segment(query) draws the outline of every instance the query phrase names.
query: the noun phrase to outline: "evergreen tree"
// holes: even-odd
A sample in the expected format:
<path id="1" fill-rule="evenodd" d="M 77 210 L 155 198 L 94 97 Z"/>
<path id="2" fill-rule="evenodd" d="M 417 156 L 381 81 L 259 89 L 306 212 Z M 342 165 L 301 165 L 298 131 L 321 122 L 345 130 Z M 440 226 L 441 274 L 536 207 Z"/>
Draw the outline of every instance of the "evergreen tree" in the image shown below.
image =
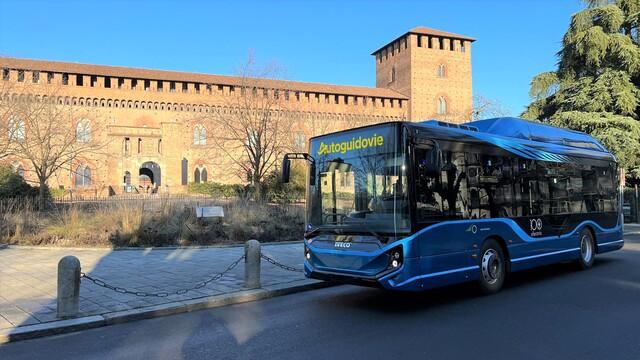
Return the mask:
<path id="1" fill-rule="evenodd" d="M 533 101 L 521 116 L 530 119 L 535 119 L 589 133 L 598 139 L 616 155 L 621 165 L 627 169 L 630 176 L 640 179 L 640 39 L 639 35 L 640 13 L 640 0 L 589 0 L 585 9 L 573 15 L 569 27 L 563 39 L 563 46 L 559 54 L 558 70 L 539 74 L 533 78 L 529 95 Z"/>

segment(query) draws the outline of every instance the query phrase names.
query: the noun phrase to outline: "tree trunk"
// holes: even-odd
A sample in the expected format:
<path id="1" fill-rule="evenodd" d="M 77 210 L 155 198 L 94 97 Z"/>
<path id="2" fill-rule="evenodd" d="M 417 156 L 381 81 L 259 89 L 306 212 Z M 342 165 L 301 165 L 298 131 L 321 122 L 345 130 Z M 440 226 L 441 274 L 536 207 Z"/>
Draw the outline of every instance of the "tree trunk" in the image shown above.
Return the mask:
<path id="1" fill-rule="evenodd" d="M 46 205 L 47 193 L 48 187 L 47 189 L 46 179 L 39 178 L 39 188 L 38 203 L 40 210 L 44 209 Z"/>
<path id="2" fill-rule="evenodd" d="M 255 200 L 259 202 L 263 202 L 264 198 L 263 197 L 262 185 L 259 179 L 256 177 L 253 178 L 253 183 L 255 191 Z"/>

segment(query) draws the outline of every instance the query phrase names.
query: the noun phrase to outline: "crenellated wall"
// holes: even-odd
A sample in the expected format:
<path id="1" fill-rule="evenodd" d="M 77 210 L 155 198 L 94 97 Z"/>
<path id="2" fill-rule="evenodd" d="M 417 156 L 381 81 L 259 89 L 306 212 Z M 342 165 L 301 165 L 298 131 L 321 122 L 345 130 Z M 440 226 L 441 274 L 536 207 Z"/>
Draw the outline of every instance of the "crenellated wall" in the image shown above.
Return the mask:
<path id="1" fill-rule="evenodd" d="M 207 180 L 226 183 L 246 182 L 233 169 L 233 162 L 221 155 L 214 156 L 194 140 L 198 119 L 231 112 L 234 102 L 248 90 L 244 79 L 238 77 L 10 58 L 0 58 L 0 83 L 4 100 L 23 96 L 30 101 L 51 101 L 58 105 L 73 108 L 80 118 L 88 120 L 106 145 L 101 152 L 79 160 L 55 175 L 50 185 L 93 195 L 104 195 L 125 191 L 126 174 L 130 174 L 130 183 L 140 191 L 138 177 L 143 171 L 142 166 L 152 166 L 154 176 L 161 176 L 161 192 L 180 192 L 186 189 L 185 182 L 192 183 L 196 174 L 206 168 Z M 309 137 L 351 127 L 393 120 L 419 120 L 433 118 L 462 121 L 471 106 L 471 80 L 470 45 L 473 39 L 458 35 L 416 28 L 376 51 L 376 88 L 261 79 L 250 79 L 252 90 L 266 98 L 278 99 L 277 111 L 285 119 L 292 147 L 303 149 Z M 91 186 L 78 188 L 75 183 L 78 169 L 84 166 L 91 170 Z M 25 177 L 31 177 L 28 164 L 22 159 L 10 158 L 9 162 L 25 169 Z M 447 112 L 439 115 L 437 101 L 440 96 L 447 99 Z M 207 138 L 219 136 L 217 129 L 207 129 Z M 445 76 L 437 76 L 440 63 L 446 66 Z"/>

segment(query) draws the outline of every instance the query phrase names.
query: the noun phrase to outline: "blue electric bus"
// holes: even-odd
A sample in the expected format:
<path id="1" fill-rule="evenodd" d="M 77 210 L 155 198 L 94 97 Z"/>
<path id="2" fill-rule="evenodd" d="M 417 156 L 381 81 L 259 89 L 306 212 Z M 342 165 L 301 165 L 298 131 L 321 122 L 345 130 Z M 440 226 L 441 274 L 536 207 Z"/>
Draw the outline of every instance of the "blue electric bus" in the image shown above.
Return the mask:
<path id="1" fill-rule="evenodd" d="M 452 284 L 476 280 L 484 292 L 493 293 L 500 290 L 508 273 L 551 263 L 574 260 L 584 269 L 592 267 L 595 255 L 624 247 L 617 161 L 597 140 L 586 134 L 515 118 L 495 118 L 458 125 L 436 121 L 383 123 L 314 137 L 310 141 L 308 153 L 286 154 L 283 164 L 283 179 L 288 182 L 291 159 L 304 159 L 309 162 L 306 221 L 304 240 L 305 261 L 304 270 L 307 277 L 379 286 L 389 289 L 416 291 Z"/>

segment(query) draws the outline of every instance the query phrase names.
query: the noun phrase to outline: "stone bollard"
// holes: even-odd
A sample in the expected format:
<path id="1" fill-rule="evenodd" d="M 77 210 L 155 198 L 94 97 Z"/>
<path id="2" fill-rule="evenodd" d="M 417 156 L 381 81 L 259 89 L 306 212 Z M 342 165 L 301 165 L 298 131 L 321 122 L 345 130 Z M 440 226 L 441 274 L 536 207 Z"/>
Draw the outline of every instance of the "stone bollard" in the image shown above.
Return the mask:
<path id="1" fill-rule="evenodd" d="M 245 287 L 251 289 L 261 288 L 260 278 L 261 264 L 260 265 L 261 259 L 261 246 L 258 240 L 250 240 L 245 243 Z"/>
<path id="2" fill-rule="evenodd" d="M 79 309 L 79 298 L 80 276 L 81 269 L 79 259 L 73 256 L 65 256 L 58 262 L 57 303 L 57 318 L 68 318 L 77 316 Z"/>

